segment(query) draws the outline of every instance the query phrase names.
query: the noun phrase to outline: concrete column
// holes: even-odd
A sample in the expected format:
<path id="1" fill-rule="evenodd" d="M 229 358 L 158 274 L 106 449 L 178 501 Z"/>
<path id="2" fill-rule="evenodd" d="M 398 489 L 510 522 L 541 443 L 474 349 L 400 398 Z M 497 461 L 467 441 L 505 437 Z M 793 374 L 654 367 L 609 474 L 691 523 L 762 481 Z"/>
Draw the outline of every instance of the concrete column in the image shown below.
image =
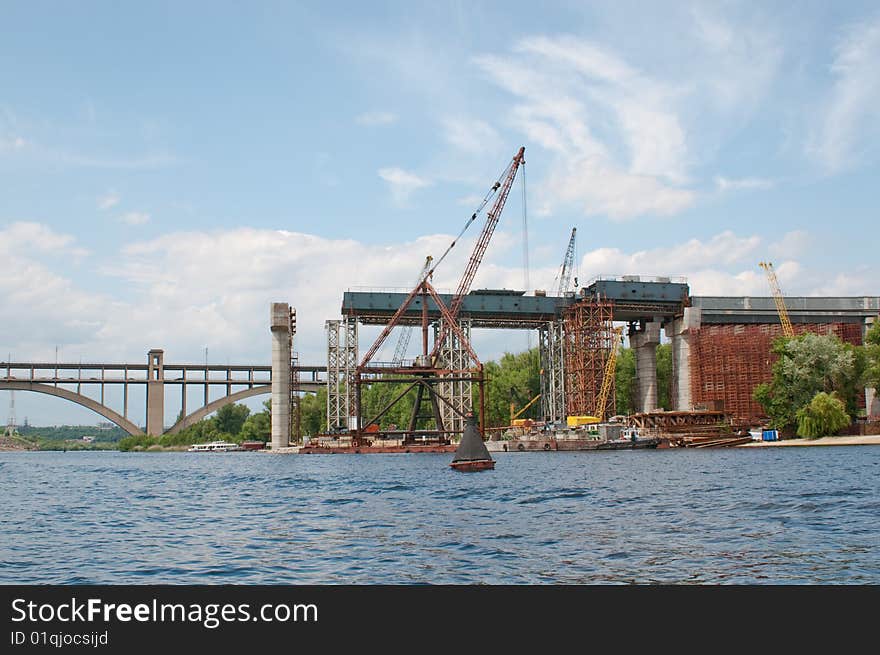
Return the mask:
<path id="1" fill-rule="evenodd" d="M 653 321 L 645 323 L 645 330 L 630 334 L 630 342 L 635 354 L 636 377 L 638 392 L 638 412 L 649 412 L 658 408 L 657 372 L 656 361 L 656 349 L 660 342 L 660 322 Z"/>
<path id="2" fill-rule="evenodd" d="M 673 409 L 680 411 L 690 411 L 693 406 L 691 391 L 691 374 L 690 347 L 691 331 L 700 327 L 701 321 L 701 309 L 692 307 L 685 307 L 682 316 L 676 319 L 666 326 L 666 332 L 671 341 L 673 372 L 673 382 L 672 399 Z"/>
<path id="3" fill-rule="evenodd" d="M 290 312 L 288 303 L 272 303 L 271 307 L 272 363 L 271 418 L 271 446 L 274 451 L 289 446 L 291 427 L 290 404 L 290 363 L 291 359 L 290 340 Z"/>
<path id="4" fill-rule="evenodd" d="M 160 349 L 153 349 L 148 352 L 148 377 L 146 401 L 146 431 L 148 435 L 159 436 L 164 433 L 164 366 L 163 361 L 164 351 Z"/>

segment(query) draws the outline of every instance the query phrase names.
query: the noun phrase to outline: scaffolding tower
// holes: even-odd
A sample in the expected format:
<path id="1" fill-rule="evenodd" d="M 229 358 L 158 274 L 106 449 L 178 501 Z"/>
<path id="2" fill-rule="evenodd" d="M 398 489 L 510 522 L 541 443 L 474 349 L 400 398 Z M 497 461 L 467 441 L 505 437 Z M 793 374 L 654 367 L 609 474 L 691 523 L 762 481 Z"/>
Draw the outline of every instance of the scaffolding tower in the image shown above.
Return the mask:
<path id="1" fill-rule="evenodd" d="M 567 416 L 593 415 L 597 408 L 608 359 L 611 355 L 615 336 L 612 325 L 613 303 L 602 298 L 591 298 L 572 305 L 564 312 L 564 388 Z M 615 387 L 612 379 L 610 393 L 614 413 L 616 414 Z"/>
<path id="2" fill-rule="evenodd" d="M 302 422 L 301 403 L 298 354 L 294 348 L 294 338 L 296 331 L 296 308 L 290 308 L 289 321 L 290 358 L 290 388 L 291 442 L 298 444 L 302 442 Z"/>
<path id="3" fill-rule="evenodd" d="M 539 349 L 541 373 L 540 379 L 541 387 L 541 411 L 543 420 L 551 422 L 564 422 L 566 418 L 565 369 L 564 363 L 565 357 L 564 325 L 563 319 L 545 322 L 539 329 Z"/>
<path id="4" fill-rule="evenodd" d="M 327 422 L 328 430 L 333 431 L 348 430 L 351 426 L 350 418 L 356 416 L 358 410 L 356 396 L 354 392 L 357 374 L 358 342 L 357 318 L 349 317 L 344 320 L 327 320 L 325 324 L 327 332 L 327 392 Z"/>
<path id="5" fill-rule="evenodd" d="M 451 372 L 440 376 L 439 392 L 442 397 L 448 400 L 450 404 L 440 403 L 440 410 L 443 426 L 437 428 L 445 430 L 449 433 L 460 433 L 464 431 L 465 417 L 472 409 L 472 381 L 461 377 L 460 373 Z M 453 330 L 446 330 L 444 340 L 438 353 L 437 368 L 453 371 L 465 370 L 470 367 L 470 357 L 460 338 Z M 471 330 L 471 320 L 458 320 L 459 332 L 470 342 Z M 441 332 L 439 323 L 434 324 L 435 339 L 440 338 Z"/>

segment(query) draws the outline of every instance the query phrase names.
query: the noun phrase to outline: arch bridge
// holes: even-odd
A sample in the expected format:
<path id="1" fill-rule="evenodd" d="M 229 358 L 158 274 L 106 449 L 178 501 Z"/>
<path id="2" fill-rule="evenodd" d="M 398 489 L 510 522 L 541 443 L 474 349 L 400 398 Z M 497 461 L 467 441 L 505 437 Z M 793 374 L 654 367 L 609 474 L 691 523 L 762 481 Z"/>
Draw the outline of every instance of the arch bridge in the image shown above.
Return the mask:
<path id="1" fill-rule="evenodd" d="M 65 399 L 94 411 L 133 435 L 176 433 L 224 406 L 257 395 L 271 393 L 272 369 L 271 365 L 227 364 L 165 364 L 163 349 L 153 349 L 148 352 L 147 363 L 88 363 L 0 362 L 0 391 L 32 391 Z M 291 376 L 296 378 L 299 391 L 314 393 L 326 384 L 326 366 L 291 366 Z M 146 431 L 129 418 L 129 390 L 132 386 L 146 388 Z M 165 397 L 166 386 L 179 387 L 181 395 L 181 418 L 166 430 L 164 425 Z M 122 386 L 122 413 L 105 403 L 107 387 Z M 203 403 L 195 408 L 187 406 L 187 388 L 203 387 Z M 222 397 L 211 400 L 210 393 L 212 387 L 221 387 L 226 391 Z M 83 393 L 83 387 L 99 389 L 99 399 Z"/>

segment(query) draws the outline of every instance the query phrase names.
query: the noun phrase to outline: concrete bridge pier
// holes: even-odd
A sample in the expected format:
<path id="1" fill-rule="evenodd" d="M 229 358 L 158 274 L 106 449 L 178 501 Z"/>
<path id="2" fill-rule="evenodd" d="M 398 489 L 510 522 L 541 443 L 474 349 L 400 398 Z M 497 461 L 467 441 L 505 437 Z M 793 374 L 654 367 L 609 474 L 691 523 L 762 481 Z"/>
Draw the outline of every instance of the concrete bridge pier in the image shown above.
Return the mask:
<path id="1" fill-rule="evenodd" d="M 148 378 L 146 400 L 146 434 L 153 436 L 161 436 L 164 432 L 164 351 L 160 349 L 151 349 L 148 353 Z"/>
<path id="2" fill-rule="evenodd" d="M 290 322 L 290 309 L 288 303 L 272 303 L 271 308 L 272 359 L 271 396 L 271 448 L 276 451 L 289 446 L 291 431 L 290 397 L 291 345 Z"/>
<path id="3" fill-rule="evenodd" d="M 660 342 L 660 323 L 656 321 L 643 323 L 644 329 L 629 334 L 630 344 L 634 351 L 635 357 L 636 377 L 638 392 L 638 411 L 643 412 L 653 411 L 659 407 L 658 399 L 657 380 L 656 349 Z"/>
<path id="4" fill-rule="evenodd" d="M 691 364 L 690 360 L 691 338 L 691 331 L 699 328 L 701 324 L 701 309 L 694 307 L 684 307 L 682 316 L 676 318 L 665 326 L 666 334 L 670 338 L 672 351 L 673 385 L 671 401 L 674 410 L 689 411 L 693 408 L 693 401 L 691 391 Z"/>

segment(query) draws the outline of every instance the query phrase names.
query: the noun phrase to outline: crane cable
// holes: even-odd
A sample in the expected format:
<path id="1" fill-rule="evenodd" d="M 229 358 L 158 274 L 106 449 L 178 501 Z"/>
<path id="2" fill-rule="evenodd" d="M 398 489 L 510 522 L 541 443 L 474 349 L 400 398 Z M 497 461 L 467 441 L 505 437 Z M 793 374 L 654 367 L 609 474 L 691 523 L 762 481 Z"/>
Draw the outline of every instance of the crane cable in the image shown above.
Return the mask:
<path id="1" fill-rule="evenodd" d="M 497 191 L 501 186 L 501 180 L 504 179 L 507 173 L 513 165 L 512 161 L 502 172 L 471 216 L 467 221 L 459 233 L 425 276 L 423 276 L 422 281 L 433 274 L 436 268 L 445 258 L 454 247 L 485 207 Z"/>

